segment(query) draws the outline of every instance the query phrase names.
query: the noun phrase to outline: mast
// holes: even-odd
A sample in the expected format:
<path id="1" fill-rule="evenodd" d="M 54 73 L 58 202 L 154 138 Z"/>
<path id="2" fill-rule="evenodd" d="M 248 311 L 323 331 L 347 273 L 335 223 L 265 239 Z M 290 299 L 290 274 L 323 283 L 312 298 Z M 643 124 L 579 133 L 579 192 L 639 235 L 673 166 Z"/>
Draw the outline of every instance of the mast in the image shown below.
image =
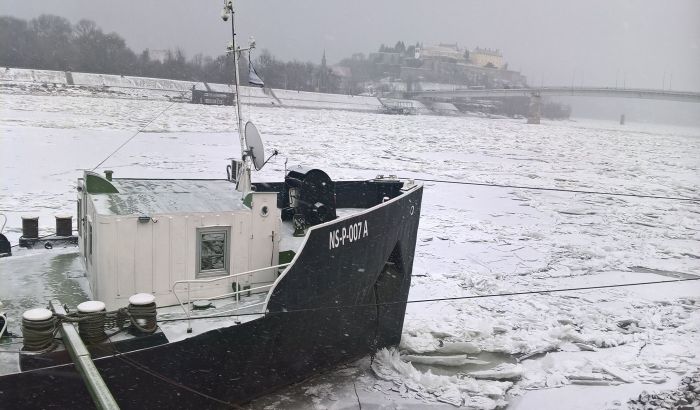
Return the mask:
<path id="1" fill-rule="evenodd" d="M 235 13 L 233 0 L 229 0 L 225 2 L 222 18 L 226 21 L 229 16 L 231 20 L 231 27 L 232 41 L 230 51 L 233 55 L 235 84 L 235 91 L 234 102 L 236 106 L 237 114 L 237 125 L 240 143 L 242 164 L 237 173 L 238 177 L 236 189 L 241 192 L 246 193 L 251 191 L 251 167 L 249 154 L 247 155 L 241 106 L 240 91 L 240 76 L 238 64 L 239 58 L 239 54 L 242 50 L 236 45 L 235 18 Z"/>

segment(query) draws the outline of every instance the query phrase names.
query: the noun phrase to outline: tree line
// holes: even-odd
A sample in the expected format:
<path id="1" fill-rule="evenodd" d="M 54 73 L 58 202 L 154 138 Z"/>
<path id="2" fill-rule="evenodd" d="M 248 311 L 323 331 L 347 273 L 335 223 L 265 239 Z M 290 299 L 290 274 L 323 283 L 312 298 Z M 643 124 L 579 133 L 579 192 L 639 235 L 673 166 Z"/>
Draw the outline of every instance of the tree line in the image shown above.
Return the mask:
<path id="1" fill-rule="evenodd" d="M 0 16 L 0 66 L 11 67 L 110 74 L 229 84 L 234 82 L 234 68 L 232 56 L 226 54 L 215 57 L 197 54 L 189 58 L 178 48 L 154 55 L 147 49 L 137 53 L 127 46 L 126 42 L 118 33 L 106 33 L 93 21 L 81 20 L 74 24 L 62 17 L 51 15 L 42 15 L 28 21 L 8 16 Z M 293 90 L 338 93 L 360 94 L 373 87 L 377 91 L 388 91 L 389 85 L 379 82 L 386 78 L 402 78 L 402 67 L 421 68 L 424 61 L 415 58 L 416 50 L 423 47 L 419 43 L 408 45 L 401 40 L 392 47 L 382 44 L 379 48 L 379 54 L 398 54 L 400 61 L 385 61 L 381 55 L 367 56 L 357 53 L 340 61 L 333 69 L 326 65 L 325 54 L 320 64 L 297 61 L 282 61 L 265 50 L 253 54 L 253 65 L 267 87 Z M 440 65 L 440 73 L 428 71 L 434 78 L 475 85 L 488 85 L 488 78 L 471 79 L 459 77 L 459 72 L 449 74 L 450 65 Z M 239 63 L 242 84 L 247 84 L 249 63 L 246 57 L 248 53 L 242 53 Z M 413 78 L 404 78 L 407 83 L 413 83 Z"/>
<path id="2" fill-rule="evenodd" d="M 189 59 L 181 49 L 167 50 L 164 56 L 155 59 L 147 48 L 138 54 L 128 47 L 125 40 L 118 33 L 106 33 L 91 20 L 81 20 L 73 24 L 63 17 L 52 15 L 42 15 L 28 21 L 8 16 L 0 16 L 0 66 L 10 67 L 125 75 L 231 84 L 234 80 L 234 68 L 232 56 L 228 55 L 213 57 L 197 54 Z M 286 62 L 278 60 L 264 49 L 254 62 L 257 73 L 264 79 L 266 87 L 283 88 L 307 91 L 339 92 L 339 79 L 324 63 L 320 65 L 296 61 Z M 246 84 L 248 75 L 248 60 L 242 54 L 239 64 L 242 84 Z"/>
<path id="3" fill-rule="evenodd" d="M 381 44 L 378 51 L 380 52 L 393 53 L 397 53 L 401 54 L 406 57 L 412 58 L 415 55 L 416 49 L 420 47 L 420 44 L 406 46 L 402 40 L 398 40 L 394 47 L 387 46 L 383 44 Z"/>

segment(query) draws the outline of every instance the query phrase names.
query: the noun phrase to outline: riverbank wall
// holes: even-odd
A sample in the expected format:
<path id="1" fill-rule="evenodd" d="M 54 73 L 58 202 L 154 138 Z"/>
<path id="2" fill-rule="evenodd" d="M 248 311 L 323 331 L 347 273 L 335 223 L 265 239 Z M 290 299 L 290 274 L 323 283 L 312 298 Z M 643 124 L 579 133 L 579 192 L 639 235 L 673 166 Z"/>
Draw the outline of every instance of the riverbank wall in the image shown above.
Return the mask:
<path id="1" fill-rule="evenodd" d="M 184 102 L 190 101 L 193 88 L 214 92 L 233 93 L 232 85 L 141 77 L 104 74 L 0 67 L 0 86 L 17 89 L 21 91 L 56 91 L 81 90 L 92 94 L 103 93 L 124 98 L 180 100 Z M 321 109 L 384 113 L 384 105 L 378 97 L 370 96 L 331 94 L 302 91 L 241 86 L 240 97 L 244 104 L 310 109 Z M 404 100 L 408 104 L 416 106 L 419 114 L 438 114 L 418 101 Z"/>

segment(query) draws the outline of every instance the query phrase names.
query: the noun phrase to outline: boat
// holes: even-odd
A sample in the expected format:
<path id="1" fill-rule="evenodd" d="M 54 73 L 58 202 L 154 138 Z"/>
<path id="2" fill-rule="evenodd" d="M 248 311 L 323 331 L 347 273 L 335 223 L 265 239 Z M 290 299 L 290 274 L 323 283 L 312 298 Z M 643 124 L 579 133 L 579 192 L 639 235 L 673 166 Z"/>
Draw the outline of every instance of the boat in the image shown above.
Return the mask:
<path id="1" fill-rule="evenodd" d="M 266 164 L 261 136 L 253 122 L 243 122 L 239 101 L 235 102 L 242 157 L 227 164 L 227 179 L 153 179 L 119 178 L 111 171 L 85 171 L 77 183 L 77 234 L 73 232 L 72 216 L 58 217 L 56 235 L 39 238 L 36 217 L 25 217 L 20 245 L 0 257 L 0 269 L 19 277 L 25 269 L 70 269 L 70 277 L 86 282 L 88 298 L 68 307 L 59 297 L 16 317 L 8 310 L 8 323 L 22 323 L 22 329 L 2 329 L 24 345 L 9 370 L 0 375 L 0 408 L 230 408 L 400 342 L 414 258 L 423 187 L 413 181 L 386 175 L 367 180 L 334 180 L 323 170 L 296 166 L 286 170 L 283 182 L 253 182 L 252 174 Z M 235 29 L 233 4 L 226 1 L 222 15 Z M 247 51 L 231 43 L 235 69 L 240 52 Z M 240 80 L 236 70 L 236 101 Z"/>
<path id="2" fill-rule="evenodd" d="M 417 108 L 414 106 L 412 101 L 391 100 L 385 99 L 379 99 L 382 106 L 382 113 L 394 115 L 417 115 Z"/>

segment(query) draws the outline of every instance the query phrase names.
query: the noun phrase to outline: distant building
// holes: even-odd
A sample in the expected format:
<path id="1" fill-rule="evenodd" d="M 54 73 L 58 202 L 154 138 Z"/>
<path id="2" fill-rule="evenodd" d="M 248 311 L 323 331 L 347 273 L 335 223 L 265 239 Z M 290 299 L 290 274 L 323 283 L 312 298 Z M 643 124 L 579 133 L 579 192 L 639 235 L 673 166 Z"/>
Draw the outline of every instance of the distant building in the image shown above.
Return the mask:
<path id="1" fill-rule="evenodd" d="M 318 73 L 317 84 L 316 91 L 325 93 L 329 92 L 329 70 L 327 66 L 327 62 L 325 49 L 324 49 L 321 62 Z"/>
<path id="2" fill-rule="evenodd" d="M 469 57 L 472 64 L 482 67 L 485 67 L 491 65 L 495 68 L 500 69 L 504 67 L 503 56 L 499 50 L 494 50 L 486 48 L 481 48 L 477 47 L 477 48 L 470 52 Z"/>
<path id="3" fill-rule="evenodd" d="M 464 51 L 459 48 L 457 44 L 441 44 L 436 46 L 425 46 L 420 49 L 419 55 L 421 59 L 441 59 L 459 61 L 464 61 Z"/>

